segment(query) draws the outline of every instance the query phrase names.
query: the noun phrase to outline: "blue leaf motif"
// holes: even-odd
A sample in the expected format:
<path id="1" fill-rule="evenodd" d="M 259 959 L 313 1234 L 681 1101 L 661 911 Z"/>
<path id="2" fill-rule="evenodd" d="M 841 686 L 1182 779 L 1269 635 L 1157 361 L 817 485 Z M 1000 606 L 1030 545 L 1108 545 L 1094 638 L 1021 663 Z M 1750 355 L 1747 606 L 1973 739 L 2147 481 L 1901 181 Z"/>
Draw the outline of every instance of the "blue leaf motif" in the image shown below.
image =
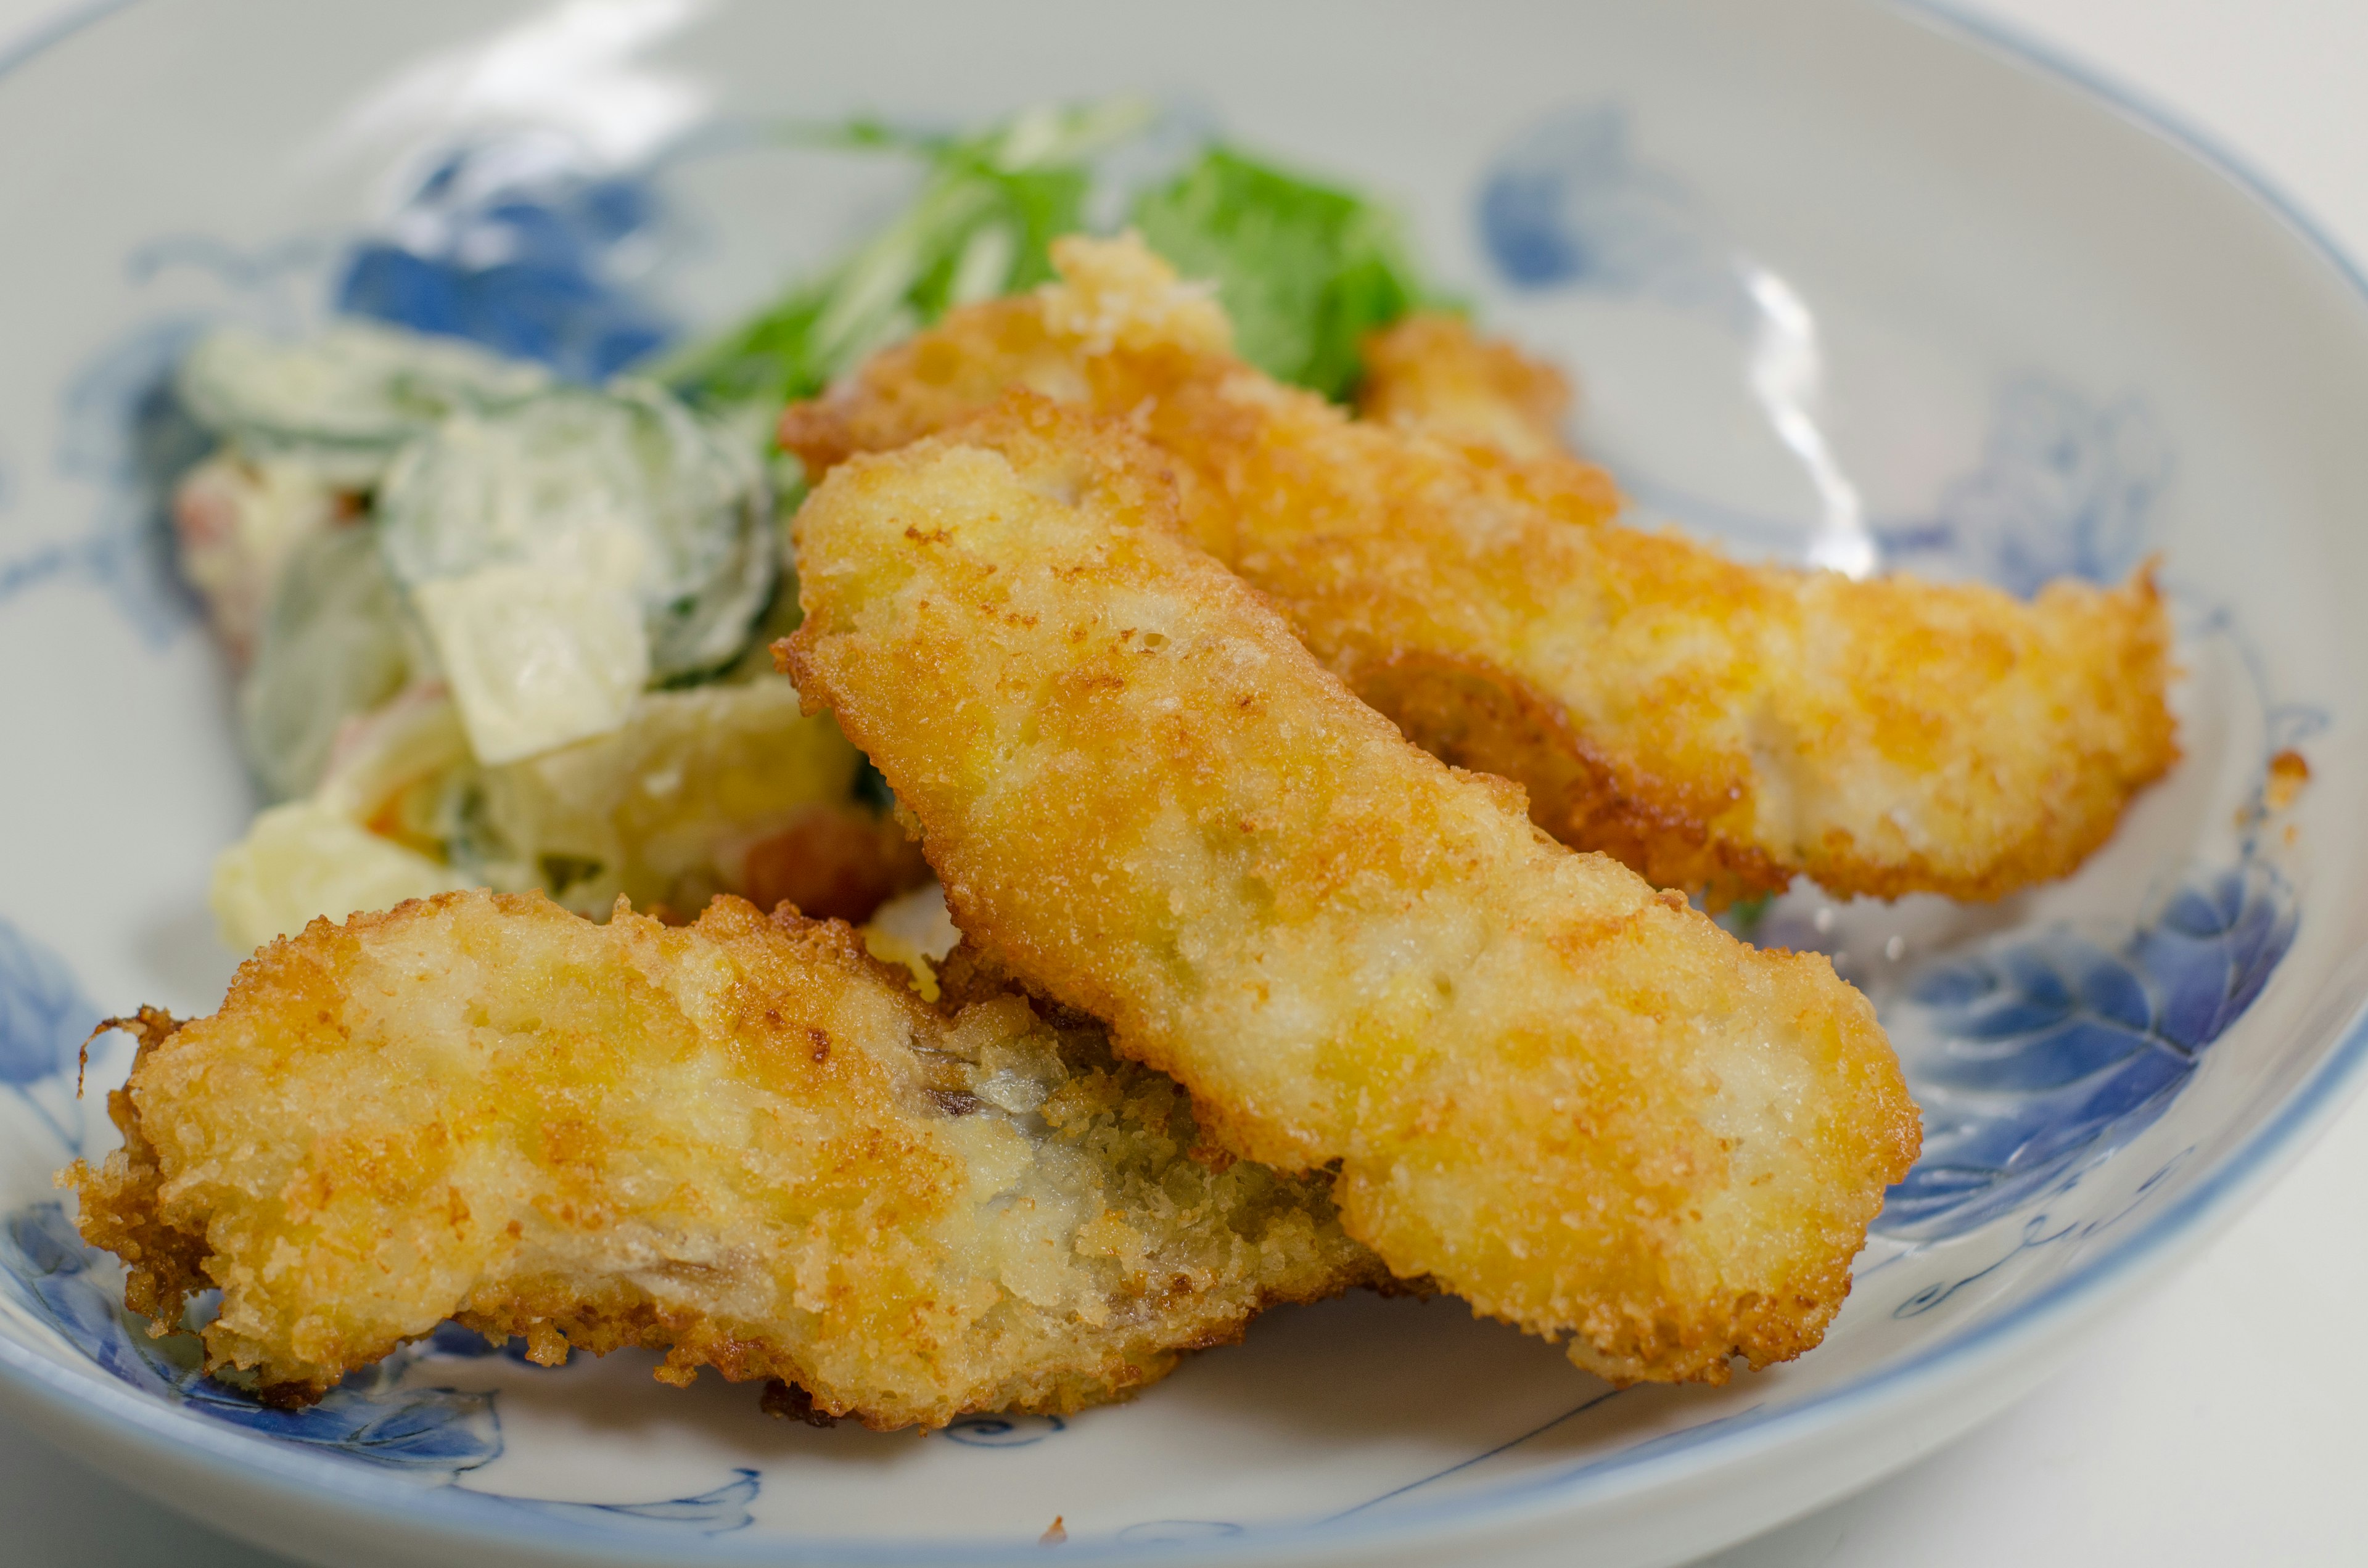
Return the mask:
<path id="1" fill-rule="evenodd" d="M 2292 888 L 2273 869 L 2252 860 L 2183 883 L 2152 918 L 2112 947 L 2064 928 L 2018 935 L 1978 954 L 1929 970 L 1910 990 L 1910 1003 L 1930 1012 L 1937 1042 L 1905 1063 L 1927 1115 L 1925 1154 L 1905 1181 L 1891 1189 L 1876 1230 L 1907 1239 L 1958 1235 L 2061 1186 L 2155 1122 L 2192 1078 L 2202 1054 L 2258 997 L 2294 938 L 2299 915 Z"/>
<path id="2" fill-rule="evenodd" d="M 2026 597 L 2055 577 L 2077 576 L 2098 582 L 2118 582 L 2135 567 L 2144 548 L 2146 517 L 2171 473 L 2169 445 L 2146 405 L 2134 398 L 2101 406 L 2052 379 L 2030 375 L 2009 384 L 2000 393 L 1981 462 L 1946 488 L 1931 518 L 1881 524 L 1876 530 L 1887 552 L 1898 562 L 1937 557 Z"/>
<path id="3" fill-rule="evenodd" d="M 2169 1039 L 2194 1050 L 2216 1038 L 2255 1000 L 2293 940 L 2297 915 L 2290 897 L 2282 901 L 2258 896 L 2255 883 L 2263 873 L 2241 869 L 2225 872 L 2205 885 L 2182 888 L 2157 925 L 2139 934 L 2137 958 L 2166 995 L 2161 1028 Z"/>
<path id="4" fill-rule="evenodd" d="M 1618 294 L 1650 297 L 1690 307 L 1709 305 L 1748 320 L 1747 301 L 1713 225 L 1685 182 L 1641 163 L 1634 153 L 1626 112 L 1615 106 L 1598 105 L 1566 113 L 1536 125 L 1494 164 L 1482 184 L 1478 216 L 1483 244 L 1501 275 L 1518 289 L 1577 286 Z"/>
<path id="5" fill-rule="evenodd" d="M 169 392 L 170 370 L 202 327 L 194 318 L 154 322 L 92 359 L 67 384 L 62 397 L 57 469 L 100 490 L 94 520 L 75 536 L 50 540 L 0 562 L 0 602 L 53 582 L 83 581 L 106 592 L 142 637 L 154 647 L 166 644 L 196 616 L 195 601 L 174 563 L 166 502 L 173 481 L 211 446 Z"/>
<path id="6" fill-rule="evenodd" d="M 187 1408 L 268 1437 L 324 1449 L 374 1466 L 430 1473 L 446 1480 L 488 1462 L 503 1451 L 494 1393 L 399 1387 L 400 1368 L 381 1365 L 353 1375 L 313 1405 L 299 1410 L 282 1410 L 260 1404 L 242 1392 L 199 1377 L 182 1390 Z"/>
<path id="7" fill-rule="evenodd" d="M 77 1055 L 80 1045 L 99 1021 L 98 1011 L 82 994 L 71 971 L 60 959 L 0 919 L 0 1083 L 21 1086 L 61 1073 Z"/>
<path id="8" fill-rule="evenodd" d="M 597 382 L 652 353 L 671 337 L 671 327 L 646 302 L 614 279 L 614 253 L 620 244 L 655 228 L 661 210 L 651 186 L 639 179 L 580 175 L 542 146 L 495 142 L 454 152 L 435 168 L 393 221 L 389 236 L 362 242 L 347 257 L 334 292 L 339 311 L 478 343 L 507 357 L 541 361 L 571 379 Z"/>
<path id="9" fill-rule="evenodd" d="M 154 1340 L 126 1321 L 109 1287 L 92 1275 L 93 1253 L 84 1245 L 58 1202 L 50 1201 L 17 1210 L 0 1221 L 0 1284 L 106 1371 L 143 1391 L 222 1423 L 382 1469 L 394 1469 L 445 1483 L 498 1456 L 503 1447 L 493 1393 L 402 1386 L 408 1352 L 352 1375 L 313 1407 L 293 1411 L 267 1407 L 243 1392 L 203 1377 L 186 1339 Z"/>
<path id="10" fill-rule="evenodd" d="M 92 1268 L 97 1256 L 83 1244 L 59 1203 L 51 1201 L 22 1208 L 0 1220 L 0 1289 L 5 1289 L 101 1367 L 127 1382 L 201 1415 L 256 1435 L 445 1485 L 498 1458 L 504 1449 L 495 1393 L 404 1386 L 404 1374 L 424 1351 L 404 1351 L 350 1376 L 314 1405 L 292 1411 L 264 1406 L 244 1392 L 204 1377 L 184 1336 L 154 1341 L 131 1325 Z M 723 1533 L 747 1527 L 761 1483 L 757 1471 L 742 1468 L 724 1484 L 695 1495 L 642 1503 L 583 1504 L 484 1495 L 495 1503 L 614 1533 L 618 1529 Z"/>
<path id="11" fill-rule="evenodd" d="M 51 1200 L 27 1206 L 0 1220 L 0 1281 L 23 1305 L 111 1375 L 152 1393 L 174 1396 L 187 1369 L 172 1362 L 161 1343 L 129 1330 L 111 1295 L 89 1276 L 92 1257 L 57 1201 Z"/>

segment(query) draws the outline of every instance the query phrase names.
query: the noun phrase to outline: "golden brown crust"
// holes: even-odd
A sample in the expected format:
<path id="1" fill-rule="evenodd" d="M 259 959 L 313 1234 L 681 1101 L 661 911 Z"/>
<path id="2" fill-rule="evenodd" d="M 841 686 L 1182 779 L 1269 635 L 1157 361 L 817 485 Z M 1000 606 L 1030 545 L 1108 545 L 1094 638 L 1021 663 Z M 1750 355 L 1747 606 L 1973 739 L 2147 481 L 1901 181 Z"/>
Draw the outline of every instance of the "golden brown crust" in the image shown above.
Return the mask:
<path id="1" fill-rule="evenodd" d="M 1614 1378 L 1724 1380 L 1731 1355 L 1762 1365 L 1814 1346 L 1843 1297 L 1865 1226 L 1918 1148 L 1918 1118 L 1871 1007 L 1818 957 L 1757 952 L 1604 857 L 1571 853 L 1531 827 L 1517 786 L 1450 768 L 1416 748 L 1314 660 L 1261 597 L 1184 540 L 1167 462 L 1120 426 L 1019 393 L 1001 414 L 935 439 L 839 466 L 808 500 L 796 521 L 804 624 L 783 652 L 794 678 L 871 755 L 915 820 L 983 974 L 1001 968 L 1110 1023 L 1117 1049 L 1185 1082 L 1210 1132 L 1242 1157 L 1301 1170 L 1337 1162 L 1344 1224 L 1405 1277 L 1429 1276 L 1486 1312 L 1561 1339 L 1579 1364 Z"/>
<path id="2" fill-rule="evenodd" d="M 1055 246 L 1065 281 L 1035 295 L 976 307 L 873 360 L 848 389 L 785 415 L 781 438 L 818 472 L 857 450 L 884 450 L 973 415 L 1015 384 L 1121 416 L 1177 463 L 1180 526 L 1284 608 L 1311 651 L 1419 742 L 1523 783 L 1539 824 L 1576 846 L 1611 851 L 1657 884 L 1701 892 L 1714 905 L 1808 875 L 1839 894 L 1926 892 L 1985 900 L 2068 872 L 2112 832 L 2129 798 L 2175 761 L 2168 619 L 2147 573 L 2116 590 L 2059 582 L 2027 605 L 1987 588 L 1743 566 L 1681 537 L 1617 527 L 1618 494 L 1600 471 L 1563 456 L 1518 460 L 1493 445 L 1453 445 L 1414 431 L 1353 421 L 1312 394 L 1280 386 L 1230 357 L 1222 317 L 1137 244 L 1067 240 Z"/>
<path id="3" fill-rule="evenodd" d="M 1506 340 L 1480 337 L 1463 317 L 1440 312 L 1417 312 L 1366 337 L 1362 346 L 1364 374 L 1356 393 L 1356 411 L 1362 419 L 1427 435 L 1455 446 L 1491 446 L 1509 457 L 1529 461 L 1568 456 L 1561 431 L 1574 401 L 1569 382 L 1557 369 L 1528 357 Z"/>
<path id="4" fill-rule="evenodd" d="M 123 1135 L 122 1148 L 108 1161 L 108 1178 L 123 1198 L 119 1204 L 85 1211 L 80 1228 L 85 1241 L 114 1253 L 126 1267 L 126 1306 L 150 1319 L 151 1335 L 161 1336 L 176 1327 L 186 1300 L 210 1287 L 202 1267 L 206 1253 L 203 1238 L 162 1221 L 155 1195 L 163 1177 L 155 1152 L 142 1134 L 127 1089 L 110 1090 L 108 1100 L 110 1118 Z M 133 1016 L 104 1018 L 90 1038 L 117 1029 L 131 1034 L 137 1043 L 133 1073 L 184 1026 L 165 1010 L 141 1006 Z M 62 1185 L 86 1187 L 94 1176 L 85 1162 L 78 1160 L 58 1177 Z M 83 1064 L 86 1070 L 88 1040 L 83 1047 Z"/>
<path id="5" fill-rule="evenodd" d="M 537 1360 L 634 1346 L 665 1351 L 661 1380 L 687 1383 L 699 1367 L 806 1390 L 811 1409 L 887 1428 L 1005 1407 L 1060 1412 L 1128 1394 L 1166 1374 L 1186 1349 L 1231 1337 L 1264 1305 L 1327 1296 L 1383 1273 L 1340 1230 L 1322 1177 L 1292 1180 L 1247 1163 L 1218 1171 L 1189 1156 L 1201 1137 L 1176 1085 L 1110 1057 L 1099 1033 L 1048 1027 L 1018 997 L 979 992 L 953 1014 L 932 1012 L 846 927 L 720 898 L 693 926 L 673 930 L 622 908 L 600 926 L 534 897 L 466 892 L 309 928 L 256 954 L 214 1017 L 144 1033 L 137 1064 L 111 1104 L 126 1144 L 99 1169 L 74 1166 L 84 1235 L 130 1266 L 129 1303 L 167 1330 L 193 1292 L 219 1286 L 222 1310 L 203 1332 L 208 1370 L 246 1376 L 267 1399 L 300 1403 L 450 1317 L 497 1338 L 523 1334 Z"/>

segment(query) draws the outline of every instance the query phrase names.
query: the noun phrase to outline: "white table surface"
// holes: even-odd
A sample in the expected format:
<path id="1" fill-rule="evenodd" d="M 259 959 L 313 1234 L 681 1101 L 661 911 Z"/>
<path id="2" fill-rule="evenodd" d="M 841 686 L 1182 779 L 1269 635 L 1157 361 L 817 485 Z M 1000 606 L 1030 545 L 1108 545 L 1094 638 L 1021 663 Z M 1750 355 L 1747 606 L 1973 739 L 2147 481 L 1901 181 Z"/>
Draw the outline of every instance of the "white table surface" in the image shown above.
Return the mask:
<path id="1" fill-rule="evenodd" d="M 2368 1564 L 2368 1358 L 2353 1348 L 2368 1279 L 2368 1101 L 2362 1101 L 2259 1205 L 2153 1299 L 2100 1330 L 2073 1367 L 2020 1407 L 1933 1457 L 1861 1494 L 1710 1560 L 1704 1568 L 1977 1568 L 2138 1563 L 2162 1568 L 2242 1563 Z M 2362 0 L 1983 0 L 1976 7 L 2174 111 L 2296 197 L 2353 255 L 2368 258 L 2368 11 Z M 284 1562 L 184 1519 L 48 1448 L 35 1433 L 0 1420 L 0 1564 L 70 1568 L 284 1568 Z M 0 0 L 0 51 L 63 9 L 57 0 Z"/>

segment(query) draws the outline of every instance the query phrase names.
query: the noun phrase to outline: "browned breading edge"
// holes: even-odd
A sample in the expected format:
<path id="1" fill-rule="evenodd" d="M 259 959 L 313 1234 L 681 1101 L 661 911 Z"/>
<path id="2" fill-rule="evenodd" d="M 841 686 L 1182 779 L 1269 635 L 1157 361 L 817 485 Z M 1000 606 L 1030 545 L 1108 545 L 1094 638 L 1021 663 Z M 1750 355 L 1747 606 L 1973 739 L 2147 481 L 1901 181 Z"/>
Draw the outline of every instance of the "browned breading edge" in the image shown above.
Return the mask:
<path id="1" fill-rule="evenodd" d="M 523 1335 L 536 1361 L 636 1346 L 665 1352 L 659 1380 L 686 1385 L 707 1365 L 731 1379 L 796 1386 L 770 1407 L 891 1429 L 994 1408 L 1062 1412 L 1137 1392 L 1194 1349 L 1235 1341 L 1256 1312 L 1386 1278 L 1379 1263 L 1339 1233 L 1325 1179 L 1196 1164 L 1190 1103 L 1170 1083 L 1110 1059 L 1096 1030 L 1043 1025 L 1022 1004 L 973 988 L 946 1013 L 925 1009 L 848 927 L 721 898 L 693 927 L 671 929 L 624 910 L 599 926 L 529 895 L 452 893 L 306 929 L 245 964 L 221 1013 L 184 1023 L 153 1008 L 108 1022 L 140 1041 L 128 1083 L 108 1099 L 125 1144 L 98 1168 L 79 1161 L 58 1179 L 80 1191 L 83 1236 L 124 1260 L 127 1305 L 168 1334 L 195 1293 L 222 1288 L 222 1313 L 204 1329 L 208 1372 L 245 1379 L 266 1403 L 298 1406 L 448 1317 L 498 1341 Z M 993 1259 L 1012 1256 L 979 1181 L 1026 1180 L 1030 1167 L 1064 1185 L 1021 1188 L 1058 1206 L 1087 1195 L 1062 1289 L 1076 1309 L 1038 1306 L 1048 1278 L 1030 1262 L 1031 1297 L 1011 1295 Z M 457 996 L 491 995 L 489 1077 L 473 1084 L 355 1052 L 404 1052 L 401 1018 Z M 981 1050 L 1061 1085 L 1038 1108 L 1037 1165 L 1009 1175 L 1014 1142 L 968 1081 L 960 1050 Z M 671 1187 L 680 1159 L 636 1176 L 633 1162 L 751 1113 L 755 1153 L 806 1185 L 750 1188 L 738 1145 L 718 1152 L 712 1182 Z M 653 1293 L 646 1271 L 606 1265 L 653 1200 L 657 1235 L 717 1233 L 674 1299 Z M 444 942 L 467 975 L 500 974 L 547 947 L 575 982 L 519 973 L 523 997 L 506 998 L 419 967 Z M 438 1108 L 412 1131 L 385 1119 L 386 1094 L 343 1086 L 382 1071 Z M 727 1080 L 714 1108 L 646 1103 L 704 1059 Z M 388 1267 L 419 1245 L 443 1246 L 460 1286 L 426 1284 Z M 609 1062 L 621 1062 L 638 1104 L 604 1124 L 598 1098 Z M 237 1146 L 254 1125 L 264 1152 L 231 1163 L 170 1153 Z M 272 1108 L 307 1095 L 311 1112 L 294 1135 Z M 653 1018 L 648 1043 L 615 1037 L 620 1019 Z M 963 1169 L 964 1149 L 1001 1149 L 980 1175 Z M 523 1145 L 501 1131 L 511 1113 L 529 1115 Z M 783 1304 L 751 1317 L 751 1291 Z"/>
<path id="2" fill-rule="evenodd" d="M 2117 588 L 2060 581 L 2025 603 L 1982 585 L 1868 579 L 1738 562 L 1680 536 L 1620 525 L 1617 491 L 1603 472 L 1555 449 L 1504 365 L 1458 324 L 1417 323 L 1377 392 L 1390 422 L 1354 421 L 1310 392 L 1278 385 L 1234 357 L 1223 313 L 1136 241 L 1056 241 L 1057 285 L 954 312 L 930 331 L 881 352 L 844 386 L 784 412 L 779 437 L 816 475 L 856 452 L 888 450 L 976 416 L 1015 386 L 1121 419 L 1176 461 L 1182 527 L 1207 550 L 1281 605 L 1311 651 L 1411 738 L 1453 761 L 1521 781 L 1540 825 L 1577 847 L 1610 851 L 1656 883 L 1701 893 L 1712 908 L 1808 877 L 1839 896 L 1932 892 L 1978 902 L 2070 872 L 2115 830 L 2127 801 L 2176 761 L 2167 619 L 2149 571 Z"/>
<path id="3" fill-rule="evenodd" d="M 1846 1292 L 1866 1222 L 1916 1155 L 1918 1119 L 1872 1008 L 1817 956 L 1756 952 L 1603 856 L 1572 854 L 1530 826 L 1517 785 L 1449 768 L 1414 746 L 1317 663 L 1270 604 L 1185 539 L 1167 460 L 1119 422 L 1018 392 L 981 421 L 832 471 L 797 521 L 804 624 L 778 652 L 803 694 L 828 707 L 896 790 L 966 935 L 1026 981 L 1110 1022 L 1117 1049 L 1182 1080 L 1235 1153 L 1290 1170 L 1336 1163 L 1344 1224 L 1392 1265 L 1566 1346 L 1576 1362 L 1615 1380 L 1725 1381 L 1731 1357 L 1765 1366 L 1815 1346 Z"/>

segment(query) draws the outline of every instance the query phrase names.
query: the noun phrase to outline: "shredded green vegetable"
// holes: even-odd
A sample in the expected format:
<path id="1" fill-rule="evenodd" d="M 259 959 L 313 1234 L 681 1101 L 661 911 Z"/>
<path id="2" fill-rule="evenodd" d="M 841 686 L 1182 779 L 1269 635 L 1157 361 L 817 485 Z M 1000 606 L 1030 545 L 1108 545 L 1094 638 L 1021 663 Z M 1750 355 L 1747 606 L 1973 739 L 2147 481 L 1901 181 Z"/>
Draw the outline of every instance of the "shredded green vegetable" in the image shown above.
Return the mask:
<path id="1" fill-rule="evenodd" d="M 1173 182 L 1139 200 L 1133 220 L 1147 243 L 1187 276 L 1212 279 L 1235 324 L 1236 346 L 1243 357 L 1275 377 L 1342 400 L 1351 392 L 1360 372 L 1360 343 L 1366 334 L 1398 319 L 1429 299 L 1395 215 L 1365 198 L 1258 163 L 1235 149 L 1217 145 Z"/>
<path id="2" fill-rule="evenodd" d="M 687 396 L 707 404 L 782 402 L 813 394 L 880 346 L 929 324 L 955 306 L 1025 289 L 1052 277 L 1047 248 L 1052 239 L 1082 227 L 1093 155 L 1138 131 L 1151 117 L 1147 107 L 1133 99 L 1083 106 L 1039 106 L 988 131 L 966 137 L 921 136 L 863 120 L 814 139 L 828 144 L 902 153 L 926 160 L 930 168 L 919 194 L 899 217 L 825 276 L 795 288 L 776 305 L 733 333 L 660 368 L 658 374 Z"/>
<path id="3" fill-rule="evenodd" d="M 930 324 L 955 306 L 1030 288 L 1050 278 L 1049 242 L 1086 226 L 1095 157 L 1145 128 L 1152 116 L 1144 104 L 1123 98 L 1086 106 L 1040 106 L 985 132 L 961 137 L 916 134 L 865 120 L 806 138 L 824 144 L 898 153 L 925 162 L 922 189 L 902 214 L 838 266 L 795 289 L 753 321 L 658 368 L 656 374 L 687 397 L 711 407 L 773 405 L 818 392 L 880 346 Z M 1129 221 L 1186 276 L 1215 280 L 1245 357 L 1271 374 L 1339 400 L 1354 390 L 1363 335 L 1439 298 L 1425 286 L 1396 215 L 1366 197 L 1262 163 L 1235 148 L 1217 144 L 1134 202 Z"/>

